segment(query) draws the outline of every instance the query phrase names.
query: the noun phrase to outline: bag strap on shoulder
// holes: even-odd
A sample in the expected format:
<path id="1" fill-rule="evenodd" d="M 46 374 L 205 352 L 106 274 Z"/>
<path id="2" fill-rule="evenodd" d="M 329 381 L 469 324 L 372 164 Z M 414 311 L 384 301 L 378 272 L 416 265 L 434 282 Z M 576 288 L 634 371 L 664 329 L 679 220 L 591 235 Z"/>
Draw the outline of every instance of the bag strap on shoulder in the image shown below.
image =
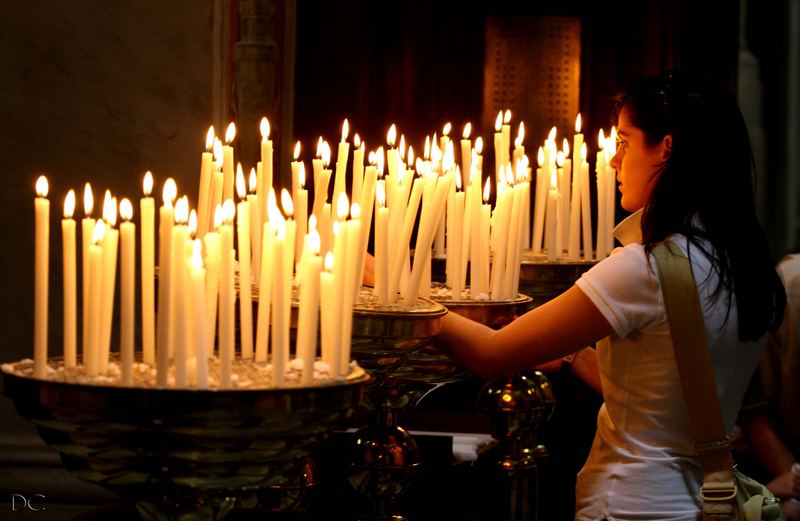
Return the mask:
<path id="1" fill-rule="evenodd" d="M 702 312 L 690 263 L 686 257 L 674 243 L 667 241 L 656 246 L 653 251 L 657 266 L 680 377 L 698 458 L 703 471 L 703 484 L 701 488 L 701 497 L 704 502 L 703 513 L 706 520 L 730 520 L 735 515 L 736 491 L 733 474 L 733 464 L 730 452 L 730 439 L 725 431 Z"/>

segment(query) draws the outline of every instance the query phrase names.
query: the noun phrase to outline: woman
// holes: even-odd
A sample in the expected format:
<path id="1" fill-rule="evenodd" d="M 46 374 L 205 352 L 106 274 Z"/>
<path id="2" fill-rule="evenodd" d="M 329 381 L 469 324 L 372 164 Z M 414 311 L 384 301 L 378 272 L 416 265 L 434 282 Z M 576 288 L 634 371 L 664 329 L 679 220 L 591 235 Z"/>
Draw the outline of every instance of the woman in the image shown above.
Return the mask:
<path id="1" fill-rule="evenodd" d="M 612 165 L 618 172 L 622 208 L 634 213 L 619 225 L 614 234 L 623 245 L 586 273 L 569 290 L 497 331 L 449 313 L 437 341 L 441 348 L 467 368 L 486 378 L 492 378 L 561 357 L 596 343 L 604 403 L 598 415 L 598 428 L 589 458 L 578 477 L 576 520 L 654 519 L 695 521 L 701 505 L 699 491 L 702 475 L 696 459 L 657 272 L 650 250 L 661 241 L 674 241 L 690 258 L 701 302 L 726 429 L 732 429 L 746 386 L 760 359 L 768 329 L 778 326 L 786 298 L 769 254 L 765 235 L 757 221 L 753 198 L 752 158 L 746 127 L 734 98 L 723 89 L 673 73 L 634 80 L 615 102 L 619 141 Z"/>

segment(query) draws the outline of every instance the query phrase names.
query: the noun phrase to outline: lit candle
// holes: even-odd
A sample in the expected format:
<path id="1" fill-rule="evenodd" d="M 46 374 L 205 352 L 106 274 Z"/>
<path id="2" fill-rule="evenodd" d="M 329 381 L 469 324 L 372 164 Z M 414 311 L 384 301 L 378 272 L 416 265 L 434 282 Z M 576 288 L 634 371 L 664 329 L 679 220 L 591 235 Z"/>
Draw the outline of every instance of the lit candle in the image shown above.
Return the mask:
<path id="1" fill-rule="evenodd" d="M 468 122 L 463 129 L 461 144 L 462 173 L 464 173 L 464 187 L 465 191 L 471 184 L 472 160 L 471 141 L 470 137 L 471 131 L 471 123 Z"/>
<path id="2" fill-rule="evenodd" d="M 573 155 L 576 156 L 573 164 L 570 212 L 569 225 L 568 248 L 568 255 L 570 259 L 577 259 L 580 252 L 580 222 L 581 200 L 583 196 L 581 192 L 581 177 L 582 161 L 579 155 L 581 151 L 584 136 L 580 133 L 581 129 L 581 117 L 579 113 L 576 118 L 575 127 L 575 133 L 573 139 Z"/>
<path id="3" fill-rule="evenodd" d="M 84 368 L 87 376 L 94 376 L 98 374 L 99 368 L 99 351 L 101 316 L 101 308 L 103 269 L 103 250 L 101 244 L 105 231 L 105 224 L 104 220 L 97 220 L 92 233 L 92 243 L 89 249 L 89 254 L 88 258 L 90 279 L 88 287 L 89 314 L 88 321 L 89 326 L 88 333 L 87 349 L 84 353 Z"/>
<path id="4" fill-rule="evenodd" d="M 598 135 L 598 143 L 599 149 L 596 155 L 596 163 L 595 167 L 596 173 L 597 201 L 596 255 L 598 259 L 602 259 L 608 254 L 607 241 L 605 230 L 607 226 L 606 222 L 608 215 L 607 206 L 608 198 L 606 193 L 607 187 L 604 152 L 605 142 L 604 131 L 600 129 Z"/>
<path id="5" fill-rule="evenodd" d="M 503 284 L 510 231 L 511 213 L 514 200 L 509 200 L 512 193 L 506 182 L 506 167 L 501 166 L 500 177 L 501 182 L 497 185 L 497 195 L 492 228 L 493 241 L 491 241 L 493 252 L 491 268 L 491 299 L 500 301 L 503 297 Z"/>
<path id="6" fill-rule="evenodd" d="M 398 152 L 395 146 L 397 130 L 395 124 L 392 124 L 387 134 L 387 143 L 389 147 L 386 153 L 386 158 L 388 169 L 388 182 L 386 187 L 387 193 L 387 205 L 390 210 L 390 215 L 393 204 L 393 187 L 396 182 L 397 176 L 397 172 Z"/>
<path id="7" fill-rule="evenodd" d="M 341 340 L 340 363 L 339 368 L 341 377 L 346 377 L 349 370 L 350 350 L 352 333 L 353 309 L 360 282 L 357 278 L 361 275 L 361 267 L 358 263 L 362 257 L 359 251 L 361 244 L 361 210 L 358 203 L 353 203 L 350 210 L 350 220 L 343 222 L 343 227 L 347 229 L 347 244 L 346 269 L 344 285 L 344 296 L 342 310 L 342 323 Z M 341 199 L 347 202 L 346 194 L 342 193 Z"/>
<path id="8" fill-rule="evenodd" d="M 63 351 L 65 367 L 69 368 L 76 367 L 76 344 L 77 340 L 76 321 L 76 304 L 77 300 L 76 289 L 76 225 L 73 215 L 75 204 L 75 192 L 71 189 L 66 196 L 64 204 L 64 217 L 62 221 L 62 246 L 64 307 L 63 312 L 64 328 Z"/>
<path id="9" fill-rule="evenodd" d="M 548 168 L 545 162 L 545 154 L 544 147 L 539 147 L 537 155 L 537 161 L 538 167 L 536 173 L 536 184 L 534 208 L 534 224 L 532 250 L 536 254 L 541 253 L 544 226 L 544 222 L 547 200 L 547 181 L 548 183 L 547 172 Z"/>
<path id="10" fill-rule="evenodd" d="M 298 178 L 299 186 L 295 203 L 297 234 L 298 240 L 296 241 L 295 254 L 295 258 L 300 258 L 303 251 L 305 241 L 302 238 L 306 237 L 308 225 L 308 192 L 305 188 L 306 176 L 304 164 L 301 161 L 298 173 Z"/>
<path id="11" fill-rule="evenodd" d="M 114 228 L 117 218 L 117 200 L 111 196 L 110 190 L 105 193 L 103 212 L 103 218 L 107 225 L 103 239 L 103 267 L 101 305 L 101 340 L 99 348 L 99 371 L 102 375 L 107 373 L 109 360 L 116 279 L 116 274 L 119 238 L 119 231 Z"/>
<path id="12" fill-rule="evenodd" d="M 262 197 L 266 198 L 266 195 L 273 186 L 274 182 L 273 175 L 273 142 L 270 138 L 271 127 L 267 118 L 263 117 L 260 122 L 260 130 L 262 138 L 260 150 L 263 179 L 263 191 L 258 191 L 259 201 Z M 265 206 L 262 202 L 262 211 L 265 211 Z"/>
<path id="13" fill-rule="evenodd" d="M 349 127 L 347 119 L 343 121 L 341 142 L 339 142 L 335 176 L 334 183 L 333 201 L 338 201 L 339 194 L 344 193 L 346 189 L 346 171 L 347 161 L 349 154 L 349 142 L 347 142 L 347 138 L 349 131 Z"/>
<path id="14" fill-rule="evenodd" d="M 154 271 L 154 218 L 155 212 L 154 199 L 150 196 L 153 185 L 153 178 L 152 173 L 148 171 L 144 176 L 143 187 L 144 197 L 140 200 L 141 240 L 142 322 L 142 352 L 143 362 L 152 366 L 155 362 L 155 299 L 154 282 L 155 278 Z"/>
<path id="15" fill-rule="evenodd" d="M 255 170 L 251 168 L 248 185 L 249 189 L 247 197 L 247 201 L 249 205 L 251 252 L 252 261 L 251 272 L 255 288 L 257 289 L 260 283 L 261 241 L 261 231 L 262 225 L 260 197 L 258 193 L 258 177 Z"/>
<path id="16" fill-rule="evenodd" d="M 342 374 L 341 362 L 342 354 L 342 335 L 344 315 L 345 283 L 347 268 L 347 228 L 342 224 L 348 212 L 346 203 L 337 205 L 337 214 L 341 218 L 333 223 L 334 247 L 333 253 L 335 258 L 334 271 L 334 295 L 338 296 L 339 300 L 336 305 L 333 318 L 332 333 L 334 337 L 334 353 L 332 357 L 330 370 L 333 377 L 337 377 Z"/>
<path id="17" fill-rule="evenodd" d="M 90 329 L 89 322 L 89 312 L 90 292 L 89 283 L 91 279 L 90 271 L 89 254 L 90 249 L 93 243 L 92 241 L 95 225 L 95 219 L 90 217 L 93 209 L 93 197 L 91 187 L 87 181 L 84 188 L 84 217 L 81 222 L 82 228 L 82 255 L 81 259 L 82 265 L 82 346 L 83 364 L 86 365 L 89 348 Z"/>
<path id="18" fill-rule="evenodd" d="M 322 155 L 321 164 L 322 168 L 320 169 L 318 182 L 316 183 L 315 190 L 313 210 L 312 214 L 317 217 L 318 222 L 321 222 L 321 211 L 324 205 L 327 201 L 328 193 L 328 189 L 331 171 L 327 167 L 330 161 L 330 149 L 327 143 L 323 142 L 321 151 Z M 323 235 L 323 248 L 325 244 Z"/>
<path id="19" fill-rule="evenodd" d="M 211 202 L 211 197 L 214 165 L 212 152 L 214 143 L 214 127 L 210 126 L 207 132 L 205 145 L 207 150 L 201 154 L 201 163 L 200 180 L 198 198 L 198 222 L 197 237 L 202 238 L 208 230 L 209 222 L 209 210 Z"/>
<path id="20" fill-rule="evenodd" d="M 288 355 L 288 321 L 285 304 L 286 296 L 284 289 L 287 277 L 291 281 L 291 276 L 286 273 L 285 253 L 286 247 L 286 226 L 284 221 L 276 221 L 275 225 L 277 232 L 274 242 L 273 254 L 274 258 L 272 274 L 273 279 L 272 298 L 271 356 L 272 370 L 272 382 L 274 386 L 282 386 L 285 382 L 285 371 Z"/>
<path id="21" fill-rule="evenodd" d="M 223 201 L 232 200 L 234 196 L 235 169 L 234 156 L 234 150 L 232 144 L 236 135 L 236 126 L 232 121 L 226 129 L 225 140 L 226 144 L 222 147 L 223 157 L 223 164 L 222 168 L 223 174 L 223 190 L 222 195 Z"/>
<path id="22" fill-rule="evenodd" d="M 244 176 L 240 164 L 237 170 L 236 183 L 237 193 L 241 201 L 237 207 L 238 256 L 239 278 L 239 294 L 241 357 L 247 360 L 252 359 L 253 355 L 252 303 L 250 224 L 250 205 L 246 198 L 246 192 Z"/>
<path id="23" fill-rule="evenodd" d="M 326 310 L 326 312 L 322 313 L 320 319 L 322 359 L 328 366 L 330 376 L 338 374 L 338 369 L 333 366 L 337 364 L 339 359 L 335 347 L 336 341 L 339 337 L 336 333 L 336 325 L 337 314 L 333 312 L 327 312 L 327 310 L 334 310 L 338 309 L 337 298 L 340 298 L 335 292 L 335 282 L 334 271 L 335 265 L 333 252 L 327 252 L 324 261 L 324 270 L 320 275 L 320 306 L 322 310 Z"/>
<path id="24" fill-rule="evenodd" d="M 548 261 L 552 262 L 557 260 L 557 253 L 556 246 L 557 242 L 556 235 L 557 231 L 558 207 L 558 201 L 560 197 L 557 185 L 557 173 L 553 171 L 551 177 L 551 187 L 548 193 L 547 206 L 545 241 L 548 252 Z"/>
<path id="25" fill-rule="evenodd" d="M 465 199 L 465 193 L 460 190 L 461 186 L 461 176 L 458 172 L 456 175 L 456 186 L 457 190 L 454 197 L 454 206 L 453 217 L 454 232 L 448 239 L 448 258 L 452 255 L 454 259 L 452 266 L 456 271 L 453 280 L 452 292 L 454 300 L 460 300 L 463 288 L 464 280 L 462 269 L 463 245 L 463 237 L 461 232 L 464 227 Z"/>
<path id="26" fill-rule="evenodd" d="M 502 138 L 503 142 L 502 147 L 502 164 L 509 164 L 510 136 L 510 131 L 511 111 L 507 108 L 503 116 L 503 124 L 501 130 Z"/>
<path id="27" fill-rule="evenodd" d="M 271 187 L 267 195 L 267 211 L 270 215 L 269 220 L 262 227 L 262 246 L 261 283 L 259 290 L 259 299 L 255 351 L 255 358 L 257 362 L 266 362 L 269 342 L 273 277 L 273 267 L 275 262 L 274 245 L 275 226 L 282 218 L 277 207 L 275 192 Z"/>
<path id="28" fill-rule="evenodd" d="M 406 209 L 399 235 L 392 235 L 387 233 L 387 237 L 397 238 L 390 261 L 389 268 L 389 284 L 388 288 L 389 294 L 393 297 L 399 288 L 402 268 L 405 264 L 405 260 L 409 254 L 409 246 L 424 186 L 424 181 L 421 179 L 413 179 L 413 186 L 409 203 Z"/>
<path id="29" fill-rule="evenodd" d="M 323 164 L 322 156 L 323 154 L 324 142 L 322 136 L 320 136 L 317 143 L 315 156 L 312 160 L 312 173 L 313 177 L 312 184 L 314 191 L 315 202 L 314 203 L 312 214 L 317 215 L 317 199 L 319 199 L 319 184 L 322 176 Z M 299 149 L 297 144 L 295 150 L 297 153 L 297 157 L 299 157 Z"/>
<path id="30" fill-rule="evenodd" d="M 491 208 L 489 203 L 490 197 L 490 180 L 487 178 L 485 182 L 483 195 L 484 203 L 481 208 L 480 223 L 480 239 L 479 258 L 480 268 L 478 271 L 480 275 L 477 297 L 483 294 L 489 295 L 489 237 Z M 472 297 L 475 298 L 474 292 Z"/>
<path id="31" fill-rule="evenodd" d="M 222 169 L 224 162 L 224 156 L 222 143 L 219 139 L 215 138 L 213 148 L 213 153 L 215 160 L 215 167 L 213 171 L 211 189 L 211 195 L 209 209 L 214 208 L 223 204 L 223 185 L 224 179 Z M 213 215 L 208 215 L 209 226 L 213 225 Z"/>
<path id="32" fill-rule="evenodd" d="M 235 252 L 233 248 L 233 222 L 236 211 L 233 201 L 229 198 L 223 205 L 223 223 L 220 227 L 221 247 L 220 283 L 219 318 L 219 332 L 220 386 L 228 389 L 232 383 L 232 363 L 235 352 L 235 300 L 234 277 Z"/>
<path id="33" fill-rule="evenodd" d="M 159 210 L 159 277 L 157 329 L 156 345 L 157 383 L 158 387 L 166 387 L 167 383 L 171 340 L 170 336 L 171 324 L 173 320 L 171 306 L 171 285 L 170 268 L 172 255 L 171 240 L 174 221 L 174 213 L 173 202 L 177 194 L 177 187 L 173 178 L 168 178 L 164 185 L 162 192 L 163 204 Z"/>
<path id="34" fill-rule="evenodd" d="M 500 170 L 503 163 L 504 156 L 503 149 L 503 137 L 502 133 L 503 115 L 502 111 L 499 111 L 495 121 L 494 145 L 495 155 L 495 161 L 496 183 L 499 184 L 500 178 Z"/>
<path id="35" fill-rule="evenodd" d="M 361 141 L 360 136 L 355 132 L 354 137 L 353 166 L 352 199 L 360 203 L 363 209 L 364 207 L 363 191 L 364 181 L 364 171 L 365 143 Z"/>
<path id="36" fill-rule="evenodd" d="M 212 227 L 203 239 L 206 253 L 205 263 L 206 267 L 205 297 L 206 307 L 205 323 L 207 354 L 209 356 L 213 355 L 216 335 L 217 310 L 219 290 L 219 277 L 221 240 L 218 230 L 222 223 L 222 207 L 218 204 L 214 210 L 214 223 Z"/>
<path id="37" fill-rule="evenodd" d="M 581 193 L 581 214 L 583 238 L 583 248 L 584 260 L 589 261 L 593 259 L 593 249 L 591 223 L 591 203 L 589 195 L 589 166 L 586 160 L 588 156 L 586 143 L 582 143 L 580 148 L 581 152 L 581 169 L 580 173 Z"/>
<path id="38" fill-rule="evenodd" d="M 375 282 L 374 289 L 377 296 L 379 305 L 387 305 L 389 292 L 388 285 L 389 274 L 388 243 L 388 210 L 385 206 L 386 201 L 384 185 L 384 181 L 380 181 L 377 187 L 377 196 L 378 204 L 376 214 L 375 245 Z"/>
<path id="39" fill-rule="evenodd" d="M 133 208 L 131 202 L 126 198 L 120 202 L 120 216 L 123 221 L 120 226 L 121 259 L 120 314 L 120 337 L 121 369 L 122 385 L 131 386 L 133 382 L 134 341 L 135 285 L 135 226 L 131 221 L 133 214 Z"/>
<path id="40" fill-rule="evenodd" d="M 567 183 L 565 179 L 566 174 L 564 170 L 565 157 L 563 151 L 558 151 L 556 156 L 557 168 L 556 170 L 559 194 L 558 205 L 556 240 L 556 245 L 555 245 L 557 256 L 561 256 L 563 250 L 564 238 L 564 206 L 563 202 L 568 200 L 568 193 L 566 190 Z"/>
<path id="41" fill-rule="evenodd" d="M 189 230 L 187 225 L 189 217 L 188 199 L 183 195 L 175 204 L 175 224 L 172 230 L 172 256 L 171 261 L 172 297 L 174 310 L 173 314 L 174 320 L 174 367 L 175 387 L 184 389 L 187 385 L 187 364 L 189 348 L 188 335 L 188 325 L 189 309 L 187 280 L 186 245 L 189 238 Z"/>
<path id="42" fill-rule="evenodd" d="M 35 216 L 35 314 L 34 341 L 34 378 L 45 378 L 47 373 L 48 341 L 47 331 L 48 325 L 48 291 L 49 263 L 49 216 L 48 183 L 45 176 L 40 176 L 36 183 Z"/>
<path id="43" fill-rule="evenodd" d="M 201 241 L 196 238 L 193 242 L 193 250 L 190 273 L 191 286 L 190 290 L 191 294 L 193 322 L 195 331 L 196 367 L 196 384 L 198 389 L 206 389 L 208 385 L 208 338 L 206 328 L 206 316 L 207 312 L 206 303 L 205 273 L 201 253 Z"/>
<path id="44" fill-rule="evenodd" d="M 320 308 L 320 278 L 323 261 L 319 255 L 320 239 L 317 230 L 311 230 L 307 237 L 307 256 L 303 266 L 304 273 L 300 278 L 301 282 L 300 289 L 297 334 L 297 357 L 303 360 L 302 384 L 308 385 L 313 382 L 314 363 L 316 359 L 316 354 Z"/>
<path id="45" fill-rule="evenodd" d="M 562 151 L 558 155 L 561 159 L 562 163 L 560 166 L 562 171 L 559 180 L 559 186 L 561 197 L 561 210 L 560 217 L 562 233 L 562 245 L 566 249 L 569 244 L 569 233 L 571 225 L 571 202 L 572 180 L 572 162 L 569 156 L 570 151 L 568 139 L 564 138 Z"/>
<path id="46" fill-rule="evenodd" d="M 525 132 L 524 127 L 524 122 L 520 122 L 518 129 L 518 133 L 515 139 L 514 144 L 515 146 L 511 162 L 512 165 L 516 165 L 521 159 L 525 152 L 525 148 L 523 144 Z"/>

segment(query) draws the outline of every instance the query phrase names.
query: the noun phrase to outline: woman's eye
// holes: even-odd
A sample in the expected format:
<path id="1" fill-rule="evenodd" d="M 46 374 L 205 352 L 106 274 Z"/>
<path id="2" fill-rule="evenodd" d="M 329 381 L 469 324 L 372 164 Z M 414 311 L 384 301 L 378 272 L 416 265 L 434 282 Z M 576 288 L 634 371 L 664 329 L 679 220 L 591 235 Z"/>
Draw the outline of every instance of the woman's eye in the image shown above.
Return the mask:
<path id="1" fill-rule="evenodd" d="M 617 149 L 627 150 L 627 142 L 619 141 L 616 142 Z"/>

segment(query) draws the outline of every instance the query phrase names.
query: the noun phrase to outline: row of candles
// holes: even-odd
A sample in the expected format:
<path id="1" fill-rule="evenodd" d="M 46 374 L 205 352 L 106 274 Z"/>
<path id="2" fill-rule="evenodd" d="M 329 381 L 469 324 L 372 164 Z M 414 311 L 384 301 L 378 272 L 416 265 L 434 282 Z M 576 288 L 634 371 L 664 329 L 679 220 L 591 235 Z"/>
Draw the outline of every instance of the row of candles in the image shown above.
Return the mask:
<path id="1" fill-rule="evenodd" d="M 284 370 L 290 358 L 288 325 L 292 278 L 298 283 L 300 304 L 296 356 L 304 361 L 303 380 L 310 383 L 318 336 L 332 375 L 341 376 L 347 372 L 354 300 L 360 285 L 374 210 L 375 230 L 375 293 L 380 304 L 394 303 L 398 295 L 406 307 L 430 291 L 430 252 L 446 250 L 448 283 L 459 300 L 469 264 L 473 297 L 483 294 L 499 300 L 516 296 L 523 248 L 541 252 L 543 241 L 550 260 L 578 258 L 580 221 L 583 225 L 584 259 L 592 257 L 587 155 L 577 116 L 573 150 L 581 150 L 579 164 L 572 170 L 566 139 L 563 151 L 555 150 L 555 128 L 539 151 L 535 195 L 531 200 L 529 161 L 524 154 L 522 125 L 511 157 L 508 110 L 495 135 L 497 199 L 493 213 L 489 205 L 489 179 L 482 185 L 482 140 L 472 143 L 468 124 L 461 140 L 461 164 L 457 166 L 448 123 L 441 138 L 427 139 L 423 157 L 415 160 L 410 146 L 407 163 L 403 136 L 395 149 L 396 130 L 393 125 L 387 136 L 388 149 L 371 152 L 365 166 L 365 143 L 355 136 L 350 207 L 344 182 L 349 153 L 347 119 L 343 126 L 334 179 L 333 205 L 328 202 L 330 148 L 321 138 L 313 165 L 315 198 L 309 218 L 304 163 L 299 160 L 300 144 L 295 147 L 291 193 L 282 191 L 283 215 L 278 208 L 272 177 L 272 147 L 267 119 L 262 120 L 261 160 L 250 173 L 248 193 L 241 165 L 234 171 L 233 148 L 235 125 L 229 125 L 224 146 L 209 128 L 201 164 L 197 212 L 189 212 L 187 196 L 176 201 L 177 188 L 172 180 L 165 182 L 159 217 L 159 285 L 157 318 L 155 302 L 155 203 L 151 195 L 152 175 L 145 175 L 141 212 L 142 361 L 156 366 L 158 384 L 166 387 L 169 359 L 175 361 L 175 386 L 208 386 L 207 357 L 214 352 L 215 337 L 222 368 L 221 386 L 230 386 L 230 369 L 235 350 L 234 325 L 234 265 L 238 257 L 241 345 L 241 357 L 264 362 L 270 349 L 274 384 L 282 385 Z M 87 183 L 84 200 L 86 216 L 82 222 L 82 353 L 86 374 L 103 374 L 107 371 L 119 235 L 121 239 L 121 304 L 120 345 L 123 383 L 130 384 L 132 367 L 135 236 L 131 203 L 125 198 L 118 207 L 124 221 L 116 231 L 116 200 L 106 192 L 103 220 L 92 220 L 91 191 Z M 43 378 L 46 358 L 47 268 L 47 184 L 43 176 L 37 183 L 36 218 L 35 374 Z M 74 191 L 65 200 L 63 232 L 65 318 L 64 365 L 76 365 L 76 320 Z M 614 173 L 609 164 L 613 149 L 613 131 L 597 158 L 598 228 L 598 258 L 610 252 L 610 227 L 613 223 Z M 260 294 L 254 339 L 250 282 Z M 418 217 L 414 263 L 410 263 L 411 240 Z M 241 202 L 235 207 L 232 199 L 234 186 Z M 233 220 L 237 223 L 238 241 L 234 241 Z"/>

